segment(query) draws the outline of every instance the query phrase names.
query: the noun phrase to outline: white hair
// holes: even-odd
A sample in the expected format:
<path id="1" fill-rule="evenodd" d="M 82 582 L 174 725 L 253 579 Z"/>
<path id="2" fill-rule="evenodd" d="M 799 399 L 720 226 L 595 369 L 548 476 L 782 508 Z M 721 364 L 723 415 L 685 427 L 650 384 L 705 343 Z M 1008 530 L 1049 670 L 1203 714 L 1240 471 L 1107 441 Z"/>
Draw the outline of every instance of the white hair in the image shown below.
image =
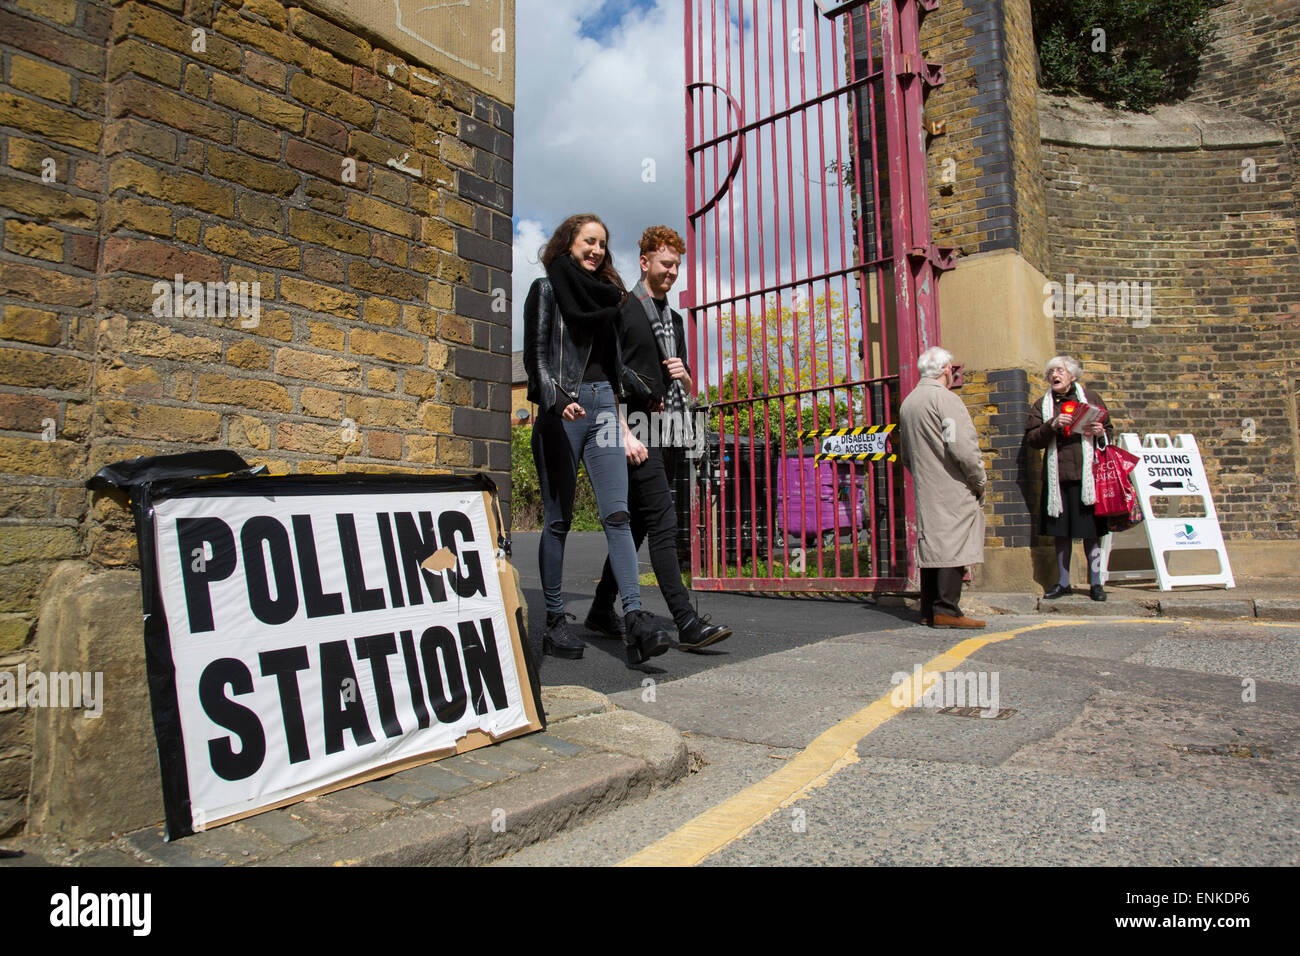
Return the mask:
<path id="1" fill-rule="evenodd" d="M 1073 380 L 1077 380 L 1081 376 L 1083 369 L 1081 363 L 1072 357 L 1067 355 L 1058 355 L 1049 360 L 1046 364 L 1045 369 L 1045 375 L 1055 366 L 1061 366 Z"/>
<path id="2" fill-rule="evenodd" d="M 952 363 L 953 357 L 951 353 L 940 347 L 935 346 L 928 349 L 920 355 L 917 364 L 919 376 L 924 379 L 930 379 L 939 377 L 946 366 Z"/>

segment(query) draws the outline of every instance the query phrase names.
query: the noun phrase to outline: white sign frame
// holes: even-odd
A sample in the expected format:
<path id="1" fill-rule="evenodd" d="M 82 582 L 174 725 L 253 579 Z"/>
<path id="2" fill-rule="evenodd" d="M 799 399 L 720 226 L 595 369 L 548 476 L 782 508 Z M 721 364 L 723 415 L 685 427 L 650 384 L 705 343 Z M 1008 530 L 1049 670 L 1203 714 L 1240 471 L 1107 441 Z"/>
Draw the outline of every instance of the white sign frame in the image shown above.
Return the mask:
<path id="1" fill-rule="evenodd" d="M 1101 576 L 1104 584 L 1111 576 L 1128 579 L 1154 578 L 1163 592 L 1178 586 L 1218 585 L 1234 589 L 1235 584 L 1203 462 L 1194 435 L 1182 433 L 1173 438 L 1163 433 L 1148 434 L 1140 439 L 1136 433 L 1123 433 L 1120 447 L 1141 458 L 1131 475 L 1144 517 L 1142 525 L 1152 568 L 1112 572 L 1109 565 L 1114 543 L 1112 534 L 1105 535 Z M 1170 571 L 1165 554 L 1179 551 L 1213 551 L 1218 557 L 1219 571 L 1215 573 L 1175 574 Z M 1204 512 L 1200 518 L 1155 516 L 1151 498 L 1173 496 L 1194 497 L 1201 502 Z"/>

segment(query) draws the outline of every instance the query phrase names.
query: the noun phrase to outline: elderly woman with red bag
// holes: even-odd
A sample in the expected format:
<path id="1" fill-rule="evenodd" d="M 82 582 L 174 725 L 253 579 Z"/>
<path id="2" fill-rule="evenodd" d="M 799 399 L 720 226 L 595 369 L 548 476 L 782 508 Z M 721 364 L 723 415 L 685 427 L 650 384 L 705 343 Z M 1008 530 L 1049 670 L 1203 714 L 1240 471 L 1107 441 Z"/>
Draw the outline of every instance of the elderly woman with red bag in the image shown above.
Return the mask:
<path id="1" fill-rule="evenodd" d="M 1095 514 L 1096 492 L 1093 465 L 1099 447 L 1098 438 L 1104 434 L 1107 441 L 1114 435 L 1108 415 L 1079 429 L 1070 427 L 1084 404 L 1106 411 L 1099 394 L 1079 384 L 1083 366 L 1071 356 L 1059 355 L 1048 361 L 1045 373 L 1050 388 L 1040 401 L 1030 406 L 1024 439 L 1031 447 L 1044 449 L 1043 486 L 1040 510 L 1040 533 L 1054 537 L 1059 578 L 1057 585 L 1043 595 L 1045 599 L 1055 599 L 1071 593 L 1070 562 L 1074 539 L 1082 538 L 1089 563 L 1090 597 L 1095 601 L 1107 600 L 1100 578 L 1101 551 L 1100 536 L 1108 532 L 1107 519 Z"/>

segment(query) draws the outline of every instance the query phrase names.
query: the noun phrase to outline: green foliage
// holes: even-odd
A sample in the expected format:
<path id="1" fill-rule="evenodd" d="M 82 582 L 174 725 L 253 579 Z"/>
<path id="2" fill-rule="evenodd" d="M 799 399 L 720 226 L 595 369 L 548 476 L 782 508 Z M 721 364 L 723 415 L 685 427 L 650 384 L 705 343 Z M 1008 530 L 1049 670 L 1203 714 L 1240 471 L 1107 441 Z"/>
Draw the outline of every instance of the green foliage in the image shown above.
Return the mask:
<path id="1" fill-rule="evenodd" d="M 1189 92 L 1196 79 L 1200 58 L 1214 37 L 1207 15 L 1213 0 L 1032 0 L 1033 29 L 1043 75 L 1042 86 L 1049 91 L 1084 95 L 1111 106 L 1145 112 L 1158 103 L 1179 99 Z"/>
<path id="2" fill-rule="evenodd" d="M 542 528 L 543 512 L 538 477 L 531 446 L 532 426 L 512 427 L 511 442 L 511 457 L 512 531 L 538 531 Z M 587 477 L 584 465 L 580 465 L 571 531 L 602 531 L 594 492 Z"/>
<path id="3" fill-rule="evenodd" d="M 774 448 L 780 446 L 783 435 L 787 451 L 792 454 L 799 444 L 798 431 L 832 427 L 832 401 L 835 425 L 842 427 L 848 423 L 850 406 L 860 418 L 863 388 L 847 386 L 815 392 L 808 391 L 814 382 L 822 387 L 847 381 L 846 343 L 828 331 L 843 329 L 848 317 L 833 290 L 793 306 L 774 295 L 765 300 L 761 316 L 750 317 L 724 312 L 719 322 L 723 333 L 723 367 L 728 369 L 719 384 L 707 387 L 705 398 L 710 403 L 709 430 L 716 435 L 720 426 L 728 436 L 737 429 L 743 437 L 751 433 L 760 440 L 769 435 Z M 754 400 L 719 407 L 715 402 L 744 399 L 754 396 Z M 752 353 L 743 346 L 746 340 L 752 340 Z M 760 331 L 765 334 L 767 353 L 762 352 L 763 340 Z M 765 398 L 770 394 L 785 394 L 783 398 Z M 734 351 L 730 344 L 733 334 L 737 341 Z"/>

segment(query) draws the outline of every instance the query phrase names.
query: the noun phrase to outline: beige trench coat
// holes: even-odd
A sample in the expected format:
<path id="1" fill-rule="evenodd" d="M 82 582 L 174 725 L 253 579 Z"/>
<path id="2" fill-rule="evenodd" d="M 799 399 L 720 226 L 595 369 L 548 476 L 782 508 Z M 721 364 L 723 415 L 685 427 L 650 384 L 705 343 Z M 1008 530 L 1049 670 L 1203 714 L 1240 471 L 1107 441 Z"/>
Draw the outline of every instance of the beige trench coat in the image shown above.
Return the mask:
<path id="1" fill-rule="evenodd" d="M 917 566 L 924 568 L 960 567 L 983 562 L 985 527 L 983 500 L 986 478 L 973 422 L 962 400 L 938 379 L 922 379 L 900 406 L 900 458 L 913 475 L 918 529 Z"/>

